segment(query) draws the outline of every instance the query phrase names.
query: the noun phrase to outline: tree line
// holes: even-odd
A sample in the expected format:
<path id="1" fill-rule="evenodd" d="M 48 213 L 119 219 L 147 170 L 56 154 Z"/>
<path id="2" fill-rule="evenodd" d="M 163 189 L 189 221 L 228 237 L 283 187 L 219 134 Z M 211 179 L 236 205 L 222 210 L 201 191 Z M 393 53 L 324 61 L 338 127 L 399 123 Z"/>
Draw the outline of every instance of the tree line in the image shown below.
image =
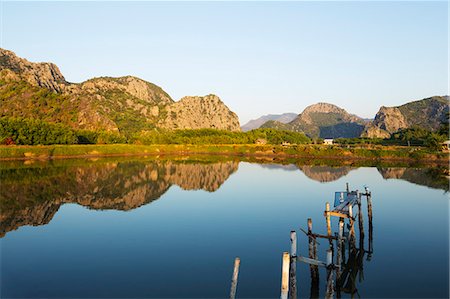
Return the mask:
<path id="1" fill-rule="evenodd" d="M 155 129 L 144 131 L 131 135 L 125 135 L 118 132 L 112 132 L 100 130 L 83 130 L 75 129 L 60 123 L 51 123 L 36 119 L 9 117 L 0 117 L 0 144 L 13 145 L 40 145 L 63 144 L 115 144 L 124 143 L 148 145 L 153 144 L 256 144 L 301 144 L 322 143 L 322 139 L 311 139 L 303 133 L 269 128 L 257 129 L 247 132 L 234 132 L 214 129 L 178 130 L 167 130 Z M 449 138 L 449 128 L 448 121 L 442 123 L 439 129 L 433 132 L 420 128 L 413 128 L 403 129 L 393 134 L 388 139 L 352 138 L 341 138 L 335 139 L 335 143 L 343 145 L 360 145 L 364 144 L 424 146 L 439 150 L 442 142 Z"/>

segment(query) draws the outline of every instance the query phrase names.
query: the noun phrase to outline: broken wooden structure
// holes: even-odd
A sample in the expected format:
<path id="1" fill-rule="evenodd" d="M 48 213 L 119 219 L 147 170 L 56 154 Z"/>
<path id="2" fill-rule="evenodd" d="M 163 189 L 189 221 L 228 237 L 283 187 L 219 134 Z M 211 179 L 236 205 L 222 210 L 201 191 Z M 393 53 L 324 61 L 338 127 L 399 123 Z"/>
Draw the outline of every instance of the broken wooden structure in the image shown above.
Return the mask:
<path id="1" fill-rule="evenodd" d="M 360 282 L 363 278 L 363 260 L 366 253 L 368 254 L 367 260 L 371 259 L 373 251 L 373 240 L 372 207 L 371 192 L 365 186 L 365 192 L 353 191 L 348 191 L 348 183 L 346 192 L 335 192 L 334 208 L 332 210 L 328 201 L 325 205 L 324 217 L 326 221 L 327 233 L 325 234 L 314 233 L 312 219 L 307 219 L 307 231 L 300 229 L 305 233 L 308 238 L 308 257 L 299 255 L 296 253 L 297 244 L 293 244 L 293 240 L 296 240 L 295 231 L 291 231 L 291 247 L 290 264 L 293 264 L 292 260 L 309 264 L 310 269 L 311 281 L 310 298 L 319 298 L 319 267 L 326 267 L 326 287 L 325 298 L 340 298 L 342 292 L 348 293 L 352 296 L 357 293 L 356 283 L 358 275 Z M 367 200 L 367 208 L 369 227 L 368 249 L 364 249 L 364 224 L 362 207 L 362 199 L 363 195 Z M 323 239 L 328 240 L 329 246 L 326 252 L 326 261 L 319 261 L 317 251 L 318 239 Z M 289 286 L 296 286 L 288 290 L 289 298 L 293 299 L 297 298 L 297 286 L 296 267 L 289 274 L 290 281 Z M 331 217 L 339 217 L 338 233 L 332 234 Z M 358 220 L 359 244 L 357 245 L 357 238 L 354 225 Z M 354 213 L 357 206 L 359 213 Z M 346 259 L 346 248 L 349 250 Z M 287 298 L 282 293 L 281 298 Z M 347 225 L 344 224 L 348 221 Z"/>
<path id="2" fill-rule="evenodd" d="M 341 298 L 341 293 L 348 293 L 353 297 L 358 292 L 356 285 L 358 274 L 360 283 L 364 278 L 363 269 L 364 256 L 367 252 L 367 260 L 370 262 L 373 252 L 372 198 L 369 190 L 366 186 L 364 193 L 357 191 L 349 191 L 348 182 L 346 191 L 340 192 L 335 192 L 334 207 L 330 209 L 330 203 L 326 201 L 324 214 L 327 230 L 326 234 L 313 233 L 313 223 L 311 218 L 307 219 L 307 231 L 300 229 L 308 238 L 308 257 L 297 255 L 297 235 L 295 230 L 290 232 L 291 251 L 283 253 L 282 258 L 281 299 L 296 299 L 298 294 L 297 277 L 297 262 L 302 262 L 309 265 L 311 279 L 310 298 L 319 298 L 319 267 L 324 267 L 326 271 L 326 287 L 325 298 Z M 362 196 L 366 197 L 368 218 L 368 249 L 364 249 L 364 226 L 362 206 Z M 231 285 L 230 298 L 235 298 L 240 259 L 236 257 Z M 319 261 L 318 256 L 318 239 L 328 240 L 329 246 L 326 252 L 326 261 Z M 338 217 L 338 232 L 332 234 L 331 217 Z M 359 242 L 358 247 L 354 225 L 358 220 Z M 354 207 L 358 207 L 358 213 L 355 213 Z"/>

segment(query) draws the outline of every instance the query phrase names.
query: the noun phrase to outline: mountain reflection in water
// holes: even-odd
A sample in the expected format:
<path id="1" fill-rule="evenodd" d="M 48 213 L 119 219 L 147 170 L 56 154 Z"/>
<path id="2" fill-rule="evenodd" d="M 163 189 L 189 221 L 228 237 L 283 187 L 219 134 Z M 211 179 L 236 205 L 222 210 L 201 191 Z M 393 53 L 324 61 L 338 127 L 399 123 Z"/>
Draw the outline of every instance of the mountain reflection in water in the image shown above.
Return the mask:
<path id="1" fill-rule="evenodd" d="M 39 166 L 27 166 L 22 163 L 7 167 L 1 164 L 0 177 L 2 185 L 0 193 L 0 237 L 13 230 L 25 225 L 41 225 L 49 223 L 62 204 L 69 203 L 76 203 L 91 209 L 131 210 L 152 202 L 162 196 L 174 184 L 185 190 L 202 190 L 214 192 L 238 169 L 239 161 L 233 160 L 216 162 L 200 161 L 154 160 L 148 161 L 106 161 L 99 163 L 84 162 L 73 165 L 62 165 L 50 163 Z M 401 179 L 412 183 L 449 191 L 448 180 L 439 168 L 399 168 L 379 167 L 378 170 L 384 179 Z M 277 168 L 293 171 L 301 171 L 310 179 L 321 182 L 331 182 L 345 176 L 358 167 L 350 166 L 313 166 L 298 163 L 289 165 L 271 164 L 260 164 L 266 168 Z"/>
<path id="2" fill-rule="evenodd" d="M 70 167 L 24 168 L 1 170 L 2 189 L 0 195 L 1 210 L 0 215 L 0 236 L 23 225 L 40 225 L 49 223 L 62 204 L 69 203 L 75 203 L 93 209 L 99 209 L 132 210 L 160 198 L 172 185 L 177 185 L 185 190 L 205 190 L 213 193 L 226 181 L 228 177 L 238 169 L 238 162 L 232 161 L 213 163 L 189 163 L 165 161 L 144 163 L 138 162 L 119 162 Z"/>

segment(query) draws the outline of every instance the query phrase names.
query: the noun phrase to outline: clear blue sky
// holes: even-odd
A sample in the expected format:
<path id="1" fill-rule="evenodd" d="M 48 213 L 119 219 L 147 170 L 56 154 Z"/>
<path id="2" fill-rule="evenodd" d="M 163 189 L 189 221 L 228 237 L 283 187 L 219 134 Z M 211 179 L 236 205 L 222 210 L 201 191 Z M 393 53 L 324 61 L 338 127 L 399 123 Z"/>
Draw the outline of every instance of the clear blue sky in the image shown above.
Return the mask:
<path id="1" fill-rule="evenodd" d="M 58 65 L 68 81 L 80 82 L 96 76 L 111 76 L 134 75 L 161 86 L 176 100 L 186 95 L 217 94 L 240 118 L 242 124 L 263 114 L 290 112 L 300 113 L 306 106 L 321 101 L 331 102 L 363 117 L 373 117 L 381 105 L 392 106 L 434 95 L 448 95 L 448 2 L 189 2 L 24 2 L 2 1 L 1 47 L 11 50 L 31 61 L 51 61 Z"/>

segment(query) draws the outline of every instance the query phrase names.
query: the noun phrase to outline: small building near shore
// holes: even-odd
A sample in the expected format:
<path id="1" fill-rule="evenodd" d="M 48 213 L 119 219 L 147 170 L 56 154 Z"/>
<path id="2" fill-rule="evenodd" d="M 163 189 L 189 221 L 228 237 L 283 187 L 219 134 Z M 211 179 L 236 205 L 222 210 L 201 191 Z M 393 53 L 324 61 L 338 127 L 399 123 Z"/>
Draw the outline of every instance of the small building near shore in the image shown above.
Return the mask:
<path id="1" fill-rule="evenodd" d="M 324 139 L 324 144 L 327 145 L 333 145 L 333 139 Z"/>
<path id="2" fill-rule="evenodd" d="M 442 150 L 445 151 L 450 151 L 450 140 L 447 140 L 443 142 L 442 145 Z"/>

